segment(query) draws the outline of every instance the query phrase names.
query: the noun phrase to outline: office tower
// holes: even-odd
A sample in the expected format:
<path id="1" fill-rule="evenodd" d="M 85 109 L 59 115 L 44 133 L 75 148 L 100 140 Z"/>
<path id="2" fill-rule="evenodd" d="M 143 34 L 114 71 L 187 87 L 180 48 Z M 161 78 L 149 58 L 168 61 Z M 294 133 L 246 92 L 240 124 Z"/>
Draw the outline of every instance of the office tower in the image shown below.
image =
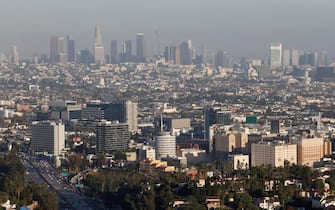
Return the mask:
<path id="1" fill-rule="evenodd" d="M 67 58 L 68 62 L 75 62 L 75 42 L 74 40 L 69 37 L 71 36 L 67 36 Z"/>
<path id="2" fill-rule="evenodd" d="M 129 101 L 125 102 L 117 103 L 90 103 L 82 110 L 81 117 L 84 120 L 100 120 L 104 119 L 110 121 L 117 121 L 121 123 L 127 123 L 129 126 L 129 132 L 133 133 L 137 132 L 138 119 L 137 102 Z"/>
<path id="3" fill-rule="evenodd" d="M 170 64 L 179 65 L 180 63 L 180 53 L 179 48 L 175 46 L 171 46 L 171 47 L 166 46 L 165 48 L 164 55 L 166 62 Z"/>
<path id="4" fill-rule="evenodd" d="M 129 132 L 134 133 L 136 133 L 138 129 L 138 111 L 137 107 L 138 103 L 136 102 L 131 101 L 127 101 L 126 103 L 125 101 L 126 111 L 126 121 L 129 127 Z"/>
<path id="5" fill-rule="evenodd" d="M 172 135 L 168 132 L 162 132 L 162 133 L 154 138 L 155 147 L 156 151 L 156 159 L 159 160 L 162 158 L 169 157 L 176 157 L 176 137 Z"/>
<path id="6" fill-rule="evenodd" d="M 283 52 L 283 66 L 286 67 L 290 66 L 291 64 L 291 51 L 289 49 L 285 49 Z"/>
<path id="7" fill-rule="evenodd" d="M 274 166 L 275 167 L 284 167 L 286 161 L 287 161 L 291 164 L 297 164 L 297 145 L 295 144 L 287 144 L 281 141 L 277 141 L 275 142 L 266 142 L 252 143 L 251 146 L 251 166 L 270 165 Z"/>
<path id="8" fill-rule="evenodd" d="M 208 64 L 209 61 L 208 56 L 208 49 L 206 45 L 203 45 L 201 49 L 201 53 L 202 61 L 203 64 Z"/>
<path id="9" fill-rule="evenodd" d="M 96 26 L 95 31 L 94 48 L 94 53 L 95 63 L 99 65 L 104 65 L 105 63 L 105 55 L 104 48 L 102 42 L 102 37 L 100 29 L 100 26 Z"/>
<path id="10" fill-rule="evenodd" d="M 300 59 L 301 51 L 299 50 L 294 49 L 296 50 L 292 50 L 291 61 L 291 65 L 294 66 L 299 66 L 300 64 L 299 60 L 300 62 Z"/>
<path id="11" fill-rule="evenodd" d="M 130 40 L 125 40 L 125 41 L 123 45 L 123 62 L 127 62 L 132 61 L 132 41 Z"/>
<path id="12" fill-rule="evenodd" d="M 51 64 L 55 64 L 61 62 L 61 61 L 64 62 L 64 54 L 65 56 L 64 49 L 64 37 L 60 36 L 52 36 L 50 40 L 50 62 Z"/>
<path id="13" fill-rule="evenodd" d="M 96 152 L 99 153 L 111 153 L 115 151 L 123 151 L 127 149 L 127 144 L 130 139 L 130 135 L 128 131 L 128 125 L 125 123 L 116 123 L 118 122 L 112 123 L 111 121 L 101 120 L 96 126 Z"/>
<path id="14" fill-rule="evenodd" d="M 137 61 L 141 62 L 145 61 L 145 46 L 144 35 L 143 33 L 139 33 L 137 34 L 136 35 L 136 53 Z"/>
<path id="15" fill-rule="evenodd" d="M 271 69 L 274 69 L 282 66 L 282 44 L 280 43 L 271 43 L 270 48 L 270 65 Z"/>
<path id="16" fill-rule="evenodd" d="M 160 55 L 160 45 L 159 32 L 157 28 L 155 27 L 154 33 L 153 36 L 154 37 L 153 44 L 153 56 L 155 57 L 159 57 Z"/>
<path id="17" fill-rule="evenodd" d="M 328 65 L 328 53 L 327 51 L 323 51 L 319 53 L 318 66 L 323 66 Z"/>
<path id="18" fill-rule="evenodd" d="M 208 139 L 209 137 L 209 130 L 210 126 L 213 126 L 211 125 L 216 124 L 216 110 L 215 112 L 214 108 L 207 108 L 205 109 L 204 110 L 204 138 Z"/>
<path id="19" fill-rule="evenodd" d="M 86 50 L 81 50 L 79 54 L 79 63 L 87 65 L 92 63 L 93 61 L 94 63 L 94 58 L 93 56 L 88 49 L 84 49 Z"/>
<path id="20" fill-rule="evenodd" d="M 50 154 L 56 155 L 60 155 L 65 146 L 65 129 L 64 125 L 60 122 L 46 121 L 37 121 L 32 123 L 31 130 L 31 145 L 32 149 L 36 152 L 47 152 Z"/>
<path id="21" fill-rule="evenodd" d="M 111 40 L 111 50 L 110 63 L 115 64 L 119 63 L 118 62 L 118 45 L 117 40 Z"/>
<path id="22" fill-rule="evenodd" d="M 13 64 L 18 65 L 19 65 L 19 55 L 17 47 L 15 46 L 16 45 L 12 46 L 12 60 Z"/>
<path id="23" fill-rule="evenodd" d="M 221 66 L 219 67 L 223 67 L 224 65 L 224 54 L 225 54 L 223 50 L 224 49 L 219 49 L 215 55 L 215 66 L 217 67 Z"/>
<path id="24" fill-rule="evenodd" d="M 270 133 L 275 134 L 279 134 L 280 130 L 280 124 L 279 120 L 274 119 L 270 121 Z"/>
<path id="25" fill-rule="evenodd" d="M 187 41 L 183 42 L 182 42 L 179 47 L 180 53 L 180 64 L 183 65 L 191 65 L 192 63 L 192 54 L 191 45 L 190 47 L 191 42 Z"/>

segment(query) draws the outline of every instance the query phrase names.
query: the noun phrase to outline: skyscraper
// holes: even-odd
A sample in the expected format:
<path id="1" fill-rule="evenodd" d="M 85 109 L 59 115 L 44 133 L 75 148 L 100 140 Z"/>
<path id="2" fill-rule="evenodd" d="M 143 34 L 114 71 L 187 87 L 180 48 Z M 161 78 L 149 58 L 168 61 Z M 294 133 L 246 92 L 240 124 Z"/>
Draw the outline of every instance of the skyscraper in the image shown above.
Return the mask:
<path id="1" fill-rule="evenodd" d="M 67 56 L 68 62 L 75 62 L 75 42 L 74 40 L 69 37 L 71 36 L 67 36 Z"/>
<path id="2" fill-rule="evenodd" d="M 123 59 L 122 58 L 123 62 L 128 62 L 132 60 L 132 41 L 130 40 L 125 40 L 124 44 L 123 45 L 123 57 L 122 55 Z"/>
<path id="3" fill-rule="evenodd" d="M 160 51 L 160 45 L 159 32 L 157 28 L 155 27 L 154 33 L 153 36 L 154 34 L 153 51 L 153 56 L 155 57 L 159 57 L 161 52 Z"/>
<path id="4" fill-rule="evenodd" d="M 291 58 L 291 65 L 294 66 L 299 66 L 300 64 L 300 55 L 302 54 L 300 50 L 294 49 L 293 51 L 292 49 Z"/>
<path id="5" fill-rule="evenodd" d="M 127 101 L 126 103 L 125 101 L 126 113 L 126 120 L 129 127 L 129 132 L 133 133 L 137 132 L 138 126 L 138 118 L 137 120 L 138 115 L 138 111 L 137 107 L 138 103 L 133 101 Z"/>
<path id="6" fill-rule="evenodd" d="M 274 69 L 282 66 L 282 44 L 280 43 L 271 43 L 270 48 L 270 65 L 271 69 Z"/>
<path id="7" fill-rule="evenodd" d="M 102 37 L 101 33 L 100 26 L 96 26 L 95 31 L 94 47 L 94 51 L 95 63 L 100 65 L 104 65 L 105 63 L 105 55 L 104 48 L 102 42 Z"/>
<path id="8" fill-rule="evenodd" d="M 192 52 L 190 44 L 191 44 L 190 40 L 188 41 L 182 42 L 179 47 L 180 51 L 180 64 L 183 65 L 191 65 L 192 63 Z"/>
<path id="9" fill-rule="evenodd" d="M 13 64 L 18 65 L 19 65 L 19 55 L 17 47 L 14 45 L 12 48 L 12 55 L 13 53 L 12 60 Z"/>
<path id="10" fill-rule="evenodd" d="M 65 129 L 64 124 L 58 122 L 48 121 L 37 121 L 32 123 L 31 132 L 31 146 L 35 151 L 42 152 L 48 152 L 49 154 L 60 155 L 62 149 L 64 149 L 65 145 Z"/>
<path id="11" fill-rule="evenodd" d="M 62 61 L 64 61 L 64 54 L 65 56 L 64 49 L 64 37 L 60 36 L 52 36 L 50 40 L 50 63 L 53 64 L 58 63 Z"/>
<path id="12" fill-rule="evenodd" d="M 117 64 L 119 59 L 118 58 L 118 45 L 117 40 L 111 40 L 111 55 L 110 60 L 111 62 L 109 63 L 116 64 Z"/>
<path id="13" fill-rule="evenodd" d="M 289 49 L 285 49 L 283 52 L 283 66 L 286 67 L 291 65 L 291 51 Z"/>
<path id="14" fill-rule="evenodd" d="M 144 35 L 143 33 L 139 33 L 137 34 L 136 35 L 136 53 L 137 61 L 142 62 L 145 60 L 145 46 Z"/>

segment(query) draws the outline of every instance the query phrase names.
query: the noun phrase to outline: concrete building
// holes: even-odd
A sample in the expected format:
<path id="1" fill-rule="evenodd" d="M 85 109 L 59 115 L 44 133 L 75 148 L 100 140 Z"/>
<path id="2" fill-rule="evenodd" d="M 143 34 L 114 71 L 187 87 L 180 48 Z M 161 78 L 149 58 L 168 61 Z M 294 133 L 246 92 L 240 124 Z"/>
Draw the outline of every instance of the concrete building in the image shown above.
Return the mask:
<path id="1" fill-rule="evenodd" d="M 206 150 L 197 149 L 193 148 L 183 148 L 185 149 L 180 149 L 180 151 L 181 157 L 185 157 L 187 159 L 187 163 L 191 163 L 195 164 L 206 161 L 207 159 L 207 157 Z"/>
<path id="2" fill-rule="evenodd" d="M 138 129 L 138 103 L 133 101 L 128 101 L 123 105 L 125 105 L 126 113 L 126 123 L 128 124 L 129 128 L 129 132 L 134 133 L 136 133 Z"/>
<path id="3" fill-rule="evenodd" d="M 215 157 L 217 158 L 221 158 L 225 155 L 229 153 L 236 152 L 242 152 L 246 150 L 246 148 L 248 140 L 248 136 L 246 133 L 236 132 L 237 133 L 232 132 L 228 132 L 225 134 L 219 134 L 214 137 L 214 143 Z"/>
<path id="4" fill-rule="evenodd" d="M 176 137 L 172 135 L 168 132 L 164 132 L 154 138 L 155 147 L 156 151 L 156 159 L 160 160 L 161 158 L 170 157 L 176 157 Z"/>
<path id="5" fill-rule="evenodd" d="M 36 152 L 46 152 L 50 154 L 56 155 L 60 155 L 65 146 L 65 126 L 61 122 L 45 121 L 36 121 L 32 123 L 31 130 L 31 148 Z"/>
<path id="6" fill-rule="evenodd" d="M 130 139 L 130 135 L 128 131 L 128 125 L 125 123 L 112 123 L 111 121 L 101 120 L 96 126 L 96 152 L 99 153 L 111 153 L 115 151 L 119 151 L 126 150 L 127 148 L 127 144 Z"/>
<path id="7" fill-rule="evenodd" d="M 283 167 L 285 163 L 285 161 L 287 161 L 291 164 L 297 164 L 297 145 L 295 144 L 287 144 L 281 141 L 277 141 L 275 142 L 265 142 L 253 143 L 251 146 L 251 166 L 269 165 L 267 164 L 269 164 L 275 167 Z"/>
<path id="8" fill-rule="evenodd" d="M 300 165 L 304 165 L 308 166 L 313 167 L 313 166 L 315 162 L 319 162 L 325 155 L 329 155 L 332 153 L 331 148 L 331 142 L 327 141 L 320 137 L 311 136 L 307 136 L 294 141 L 297 143 L 298 147 L 298 152 L 297 163 Z"/>

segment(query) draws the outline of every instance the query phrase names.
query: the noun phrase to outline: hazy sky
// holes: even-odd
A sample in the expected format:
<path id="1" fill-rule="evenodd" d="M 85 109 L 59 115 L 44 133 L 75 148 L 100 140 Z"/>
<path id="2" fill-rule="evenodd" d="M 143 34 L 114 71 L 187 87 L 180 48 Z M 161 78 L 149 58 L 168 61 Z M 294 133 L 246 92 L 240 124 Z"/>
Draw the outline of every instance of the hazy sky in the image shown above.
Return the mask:
<path id="1" fill-rule="evenodd" d="M 76 50 L 87 48 L 91 49 L 93 45 L 94 31 L 95 25 L 100 25 L 104 44 L 108 54 L 110 39 L 116 39 L 120 41 L 127 39 L 135 40 L 135 34 L 143 31 L 150 52 L 153 36 L 154 27 L 156 24 L 160 34 L 161 45 L 176 45 L 184 40 L 191 39 L 195 45 L 199 47 L 203 44 L 216 51 L 220 47 L 234 56 L 259 57 L 267 57 L 269 43 L 281 41 L 284 47 L 302 49 L 306 51 L 313 51 L 326 50 L 335 56 L 335 9 L 335 0 L 329 0 L 0 0 L 0 52 L 9 53 L 12 44 L 17 45 L 20 54 L 30 55 L 34 53 L 49 53 L 49 39 L 51 35 L 71 35 L 76 41 Z"/>

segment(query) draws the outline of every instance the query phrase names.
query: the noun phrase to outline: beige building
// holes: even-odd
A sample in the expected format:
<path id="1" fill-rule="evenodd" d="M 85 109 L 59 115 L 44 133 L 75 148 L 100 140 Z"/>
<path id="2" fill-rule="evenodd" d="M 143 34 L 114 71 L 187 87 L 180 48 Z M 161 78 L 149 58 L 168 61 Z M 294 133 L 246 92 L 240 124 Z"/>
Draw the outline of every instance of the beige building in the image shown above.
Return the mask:
<path id="1" fill-rule="evenodd" d="M 245 133 L 241 133 L 227 132 L 229 133 L 216 135 L 214 138 L 215 139 L 214 143 L 215 153 L 216 156 L 219 156 L 223 154 L 234 152 L 238 151 L 241 152 L 245 151 L 248 140 L 248 135 Z"/>
<path id="2" fill-rule="evenodd" d="M 304 165 L 312 167 L 315 162 L 319 162 L 325 155 L 329 155 L 332 153 L 331 148 L 331 142 L 320 137 L 308 136 L 310 137 L 304 137 L 300 139 L 296 140 L 296 142 L 298 146 L 298 164 L 300 165 Z"/>
<path id="3" fill-rule="evenodd" d="M 253 143 L 251 146 L 251 166 L 267 165 L 269 164 L 276 167 L 284 166 L 285 161 L 289 161 L 289 163 L 293 164 L 297 164 L 297 145 L 295 144 L 287 144 L 281 141 L 277 141 L 279 142 L 265 142 Z"/>

